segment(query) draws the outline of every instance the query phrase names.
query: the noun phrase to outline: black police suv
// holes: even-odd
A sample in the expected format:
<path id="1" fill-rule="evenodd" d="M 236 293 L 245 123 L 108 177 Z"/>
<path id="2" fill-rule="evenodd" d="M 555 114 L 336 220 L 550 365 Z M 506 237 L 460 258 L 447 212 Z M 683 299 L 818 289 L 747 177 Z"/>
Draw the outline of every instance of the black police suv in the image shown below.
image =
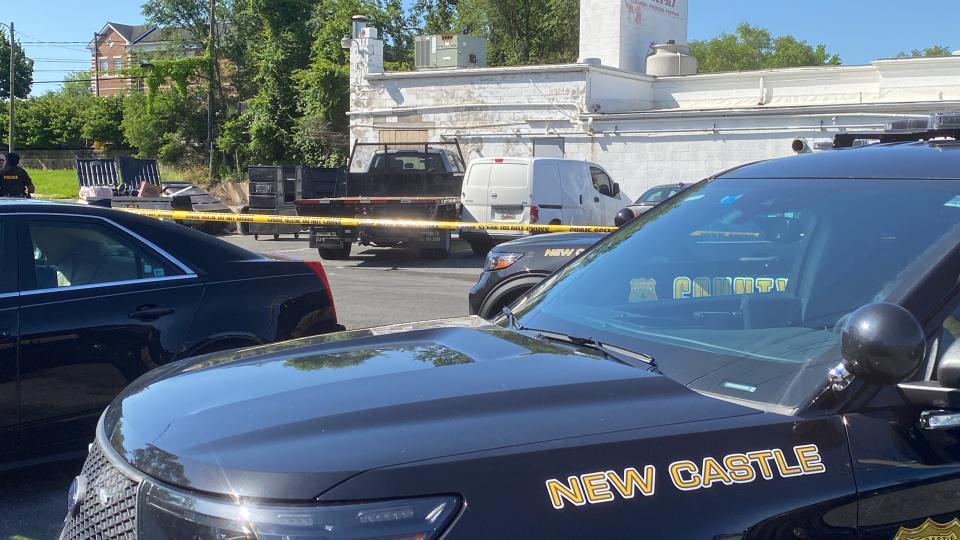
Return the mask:
<path id="1" fill-rule="evenodd" d="M 923 141 L 934 131 L 907 142 L 803 155 L 747 166 L 702 182 L 607 237 L 528 293 L 496 325 L 471 317 L 327 335 L 187 360 L 164 366 L 133 383 L 104 411 L 86 464 L 73 484 L 62 538 L 95 538 L 109 528 L 113 536 L 149 540 L 161 538 L 380 538 L 888 538 L 960 532 L 960 347 L 955 340 L 960 328 L 960 144 L 952 139 Z"/>
<path id="2" fill-rule="evenodd" d="M 498 317 L 503 308 L 515 301 L 550 274 L 605 237 L 607 233 L 552 233 L 521 238 L 493 247 L 487 255 L 483 271 L 478 281 L 468 293 L 469 313 L 487 319 Z"/>
<path id="3" fill-rule="evenodd" d="M 521 238 L 493 247 L 486 257 L 483 273 L 468 295 L 469 313 L 488 319 L 499 316 L 503 308 L 509 305 L 550 274 L 604 238 L 607 233 L 554 233 Z M 616 217 L 615 226 L 621 227 L 643 213 L 693 185 L 680 183 L 657 186 L 645 192 L 635 204 L 621 210 Z"/>
<path id="4" fill-rule="evenodd" d="M 179 225 L 92 206 L 9 200 L 0 204 L 0 461 L 9 462 L 56 453 L 85 445 L 100 413 L 121 390 L 139 376 L 170 361 L 194 355 L 339 330 L 329 285 L 320 264 L 271 260 Z"/>

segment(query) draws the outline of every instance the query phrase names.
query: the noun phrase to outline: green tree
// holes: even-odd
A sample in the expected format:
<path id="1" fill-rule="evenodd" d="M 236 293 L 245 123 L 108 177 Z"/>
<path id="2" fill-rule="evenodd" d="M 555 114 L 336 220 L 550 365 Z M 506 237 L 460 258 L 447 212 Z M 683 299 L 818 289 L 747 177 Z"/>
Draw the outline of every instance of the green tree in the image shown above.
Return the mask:
<path id="1" fill-rule="evenodd" d="M 209 32 L 209 0 L 147 0 L 142 7 L 142 13 L 149 21 L 163 28 L 185 30 L 185 37 L 188 44 L 205 48 L 208 44 Z M 182 36 L 179 32 L 171 32 L 171 35 Z"/>
<path id="2" fill-rule="evenodd" d="M 312 10 L 312 2 L 308 0 L 244 0 L 250 13 L 257 18 L 262 28 L 254 55 L 257 65 L 255 80 L 259 88 L 257 93 L 248 103 L 249 107 L 245 114 L 249 123 L 249 151 L 253 159 L 261 162 L 274 163 L 289 161 L 299 109 L 298 99 L 293 73 L 308 66 L 311 40 L 307 26 Z"/>
<path id="3" fill-rule="evenodd" d="M 89 71 L 80 71 L 68 74 L 64 78 L 64 83 L 58 93 L 62 96 L 69 98 L 81 98 L 89 96 L 92 94 L 91 86 L 90 82 L 91 76 Z"/>
<path id="4" fill-rule="evenodd" d="M 413 3 L 411 18 L 423 34 L 436 34 L 460 31 L 455 26 L 457 15 L 456 0 L 417 0 Z"/>
<path id="5" fill-rule="evenodd" d="M 83 139 L 96 142 L 117 148 L 125 145 L 125 139 L 123 131 L 124 99 L 123 95 L 106 97 L 96 97 L 88 96 L 84 98 L 85 105 L 81 111 L 82 123 L 81 134 Z"/>
<path id="6" fill-rule="evenodd" d="M 740 24 L 734 34 L 724 34 L 709 40 L 698 40 L 690 43 L 691 53 L 698 58 L 700 72 L 721 72 L 822 65 L 838 65 L 842 62 L 839 56 L 828 53 L 824 45 L 811 46 L 806 42 L 789 35 L 774 38 L 767 29 L 752 26 L 745 22 Z"/>
<path id="7" fill-rule="evenodd" d="M 157 158 L 165 163 L 198 164 L 204 161 L 204 143 L 206 136 L 206 112 L 204 95 L 195 91 L 183 92 L 176 88 L 162 89 L 152 98 L 152 104 L 148 102 L 148 97 L 140 93 L 130 93 L 123 101 L 123 116 L 122 125 L 124 138 L 140 157 Z"/>
<path id="8" fill-rule="evenodd" d="M 904 52 L 898 53 L 897 58 L 915 57 L 937 57 L 952 56 L 952 52 L 949 47 L 941 45 L 935 45 L 922 50 L 914 49 L 908 54 Z"/>
<path id="9" fill-rule="evenodd" d="M 491 65 L 507 65 L 572 62 L 577 59 L 579 42 L 579 0 L 460 0 L 455 27 L 461 29 L 469 29 L 468 33 L 488 38 L 488 57 Z"/>
<path id="10" fill-rule="evenodd" d="M 13 48 L 14 56 L 15 96 L 20 99 L 25 99 L 29 96 L 33 82 L 33 60 L 26 57 L 21 45 L 18 41 Z M 9 71 L 8 69 L 11 51 L 10 40 L 6 34 L 0 31 L 0 99 L 9 99 L 10 91 Z"/>
<path id="11" fill-rule="evenodd" d="M 82 136 L 82 101 L 77 99 L 66 99 L 56 93 L 48 93 L 41 96 L 33 97 L 20 103 L 16 110 L 17 139 L 20 145 L 30 148 L 49 149 L 82 148 L 85 146 Z"/>

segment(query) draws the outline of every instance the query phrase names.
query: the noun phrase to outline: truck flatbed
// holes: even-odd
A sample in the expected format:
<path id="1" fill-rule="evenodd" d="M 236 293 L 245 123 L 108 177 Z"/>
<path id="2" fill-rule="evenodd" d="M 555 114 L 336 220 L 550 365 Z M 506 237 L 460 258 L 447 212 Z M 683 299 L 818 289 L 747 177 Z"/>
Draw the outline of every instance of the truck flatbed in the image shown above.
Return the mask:
<path id="1" fill-rule="evenodd" d="M 418 204 L 422 203 L 437 204 L 455 204 L 460 202 L 460 197 L 439 196 L 391 197 L 372 197 L 355 196 L 351 197 L 341 197 L 317 199 L 306 199 L 294 201 L 296 206 L 345 205 L 379 205 L 394 204 L 398 203 L 403 204 Z"/>

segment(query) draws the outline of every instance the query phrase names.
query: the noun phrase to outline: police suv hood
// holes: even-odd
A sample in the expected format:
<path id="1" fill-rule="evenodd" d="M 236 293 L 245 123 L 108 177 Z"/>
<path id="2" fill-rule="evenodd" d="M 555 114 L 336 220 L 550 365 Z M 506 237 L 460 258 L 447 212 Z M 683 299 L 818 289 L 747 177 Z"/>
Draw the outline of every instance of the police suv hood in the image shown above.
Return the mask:
<path id="1" fill-rule="evenodd" d="M 530 338 L 473 317 L 333 334 L 184 360 L 151 372 L 129 386 L 104 414 L 101 436 L 135 468 L 163 482 L 209 492 L 280 499 L 310 500 L 362 471 L 419 461 L 574 437 L 751 414 L 752 409 L 702 396 L 661 375 Z"/>

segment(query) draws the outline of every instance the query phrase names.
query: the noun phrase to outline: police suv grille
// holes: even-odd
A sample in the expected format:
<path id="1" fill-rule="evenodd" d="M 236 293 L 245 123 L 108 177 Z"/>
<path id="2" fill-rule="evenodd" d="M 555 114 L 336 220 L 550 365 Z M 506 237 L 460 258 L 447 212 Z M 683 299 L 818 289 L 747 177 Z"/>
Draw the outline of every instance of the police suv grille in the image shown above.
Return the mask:
<path id="1" fill-rule="evenodd" d="M 80 473 L 87 479 L 86 496 L 75 518 L 67 517 L 64 528 L 63 540 L 104 540 L 109 539 L 136 540 L 136 508 L 138 484 L 125 476 L 107 460 L 99 445 L 94 443 Z"/>

